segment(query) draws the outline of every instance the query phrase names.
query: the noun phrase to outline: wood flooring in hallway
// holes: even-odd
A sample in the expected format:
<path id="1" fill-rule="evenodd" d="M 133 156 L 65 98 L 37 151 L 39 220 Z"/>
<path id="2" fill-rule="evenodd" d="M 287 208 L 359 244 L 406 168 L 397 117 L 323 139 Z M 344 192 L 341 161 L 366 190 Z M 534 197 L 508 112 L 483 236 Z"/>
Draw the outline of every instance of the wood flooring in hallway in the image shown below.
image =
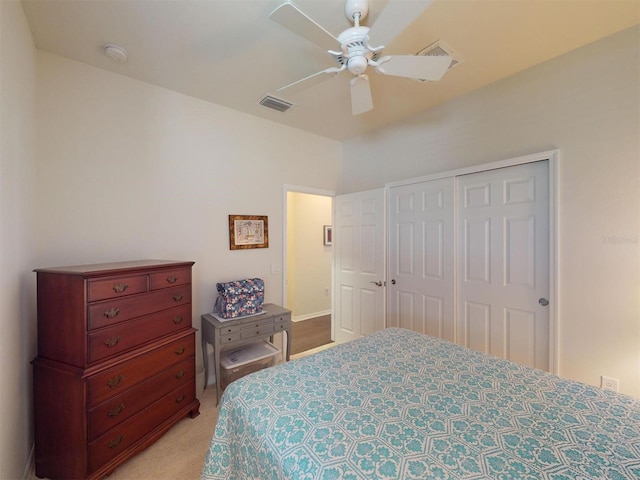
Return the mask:
<path id="1" fill-rule="evenodd" d="M 306 351 L 332 342 L 331 339 L 331 314 L 322 316 L 302 321 L 292 322 L 292 330 L 291 355 Z"/>

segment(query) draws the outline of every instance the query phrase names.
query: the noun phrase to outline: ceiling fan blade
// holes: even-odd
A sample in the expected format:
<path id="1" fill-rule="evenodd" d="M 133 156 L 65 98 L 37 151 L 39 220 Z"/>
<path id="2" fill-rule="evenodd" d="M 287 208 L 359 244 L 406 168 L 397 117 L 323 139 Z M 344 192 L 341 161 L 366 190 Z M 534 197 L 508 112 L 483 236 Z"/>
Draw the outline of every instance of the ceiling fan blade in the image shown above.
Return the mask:
<path id="1" fill-rule="evenodd" d="M 350 81 L 352 111 L 353 115 L 359 115 L 373 109 L 373 105 L 368 76 L 363 74 L 363 75 L 354 76 Z"/>
<path id="2" fill-rule="evenodd" d="M 337 39 L 330 33 L 304 13 L 297 6 L 290 2 L 286 2 L 275 9 L 270 15 L 270 19 L 298 35 L 314 43 L 325 50 L 335 50 L 339 43 Z"/>
<path id="3" fill-rule="evenodd" d="M 277 93 L 286 89 L 288 94 L 294 95 L 309 88 L 318 84 L 342 71 L 342 69 L 335 67 L 331 67 L 313 74 L 278 89 L 277 88 Z"/>
<path id="4" fill-rule="evenodd" d="M 388 75 L 405 77 L 424 80 L 429 80 L 436 81 L 441 79 L 448 69 L 452 61 L 451 56 L 426 56 L 404 55 L 383 56 L 377 63 L 376 71 L 383 74 Z"/>
<path id="5" fill-rule="evenodd" d="M 372 47 L 387 46 L 392 42 L 395 37 L 403 31 L 425 11 L 431 4 L 434 0 L 389 0 L 386 6 L 379 15 L 375 23 L 371 28 L 369 34 L 369 43 Z"/>

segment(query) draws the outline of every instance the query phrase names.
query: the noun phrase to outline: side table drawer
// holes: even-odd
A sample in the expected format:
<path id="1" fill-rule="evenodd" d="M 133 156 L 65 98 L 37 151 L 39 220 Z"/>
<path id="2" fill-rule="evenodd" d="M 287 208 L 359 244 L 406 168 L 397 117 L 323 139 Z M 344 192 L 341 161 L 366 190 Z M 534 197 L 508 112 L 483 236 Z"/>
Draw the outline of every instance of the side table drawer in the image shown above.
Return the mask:
<path id="1" fill-rule="evenodd" d="M 220 343 L 223 344 L 229 343 L 237 340 L 241 338 L 240 333 L 240 331 L 238 331 L 228 334 L 222 334 L 220 338 Z"/>
<path id="2" fill-rule="evenodd" d="M 244 328 L 241 330 L 240 339 L 247 339 L 264 335 L 273 334 L 274 332 L 274 327 L 273 323 L 263 323 L 261 324 L 257 324 L 250 327 Z"/>
<path id="3" fill-rule="evenodd" d="M 275 326 L 274 324 L 274 329 L 275 333 L 283 331 L 289 328 L 290 326 L 290 322 L 289 320 L 286 320 L 282 321 L 276 321 Z"/>

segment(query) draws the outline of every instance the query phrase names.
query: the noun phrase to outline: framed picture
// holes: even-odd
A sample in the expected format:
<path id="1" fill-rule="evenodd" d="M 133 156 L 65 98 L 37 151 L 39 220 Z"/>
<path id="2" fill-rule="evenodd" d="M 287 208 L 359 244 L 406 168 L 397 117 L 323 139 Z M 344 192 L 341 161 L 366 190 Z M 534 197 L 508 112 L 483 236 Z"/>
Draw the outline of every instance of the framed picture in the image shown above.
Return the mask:
<path id="1" fill-rule="evenodd" d="M 231 250 L 241 249 L 268 248 L 268 216 L 246 215 L 229 215 L 229 237 Z"/>
<path id="2" fill-rule="evenodd" d="M 331 246 L 332 244 L 332 226 L 329 225 L 325 225 L 324 228 L 323 242 L 325 246 Z"/>

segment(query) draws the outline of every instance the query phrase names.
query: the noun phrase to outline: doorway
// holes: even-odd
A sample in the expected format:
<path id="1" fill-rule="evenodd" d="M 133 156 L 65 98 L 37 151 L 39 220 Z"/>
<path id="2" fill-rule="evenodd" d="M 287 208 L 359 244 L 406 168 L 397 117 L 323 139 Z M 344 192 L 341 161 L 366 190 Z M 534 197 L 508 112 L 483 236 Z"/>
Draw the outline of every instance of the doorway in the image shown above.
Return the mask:
<path id="1" fill-rule="evenodd" d="M 292 327 L 291 354 L 297 354 L 314 349 L 332 342 L 332 297 L 333 257 L 331 235 L 333 200 L 332 193 L 293 187 L 285 187 L 285 226 L 283 287 L 284 297 L 284 306 L 292 311 Z"/>

